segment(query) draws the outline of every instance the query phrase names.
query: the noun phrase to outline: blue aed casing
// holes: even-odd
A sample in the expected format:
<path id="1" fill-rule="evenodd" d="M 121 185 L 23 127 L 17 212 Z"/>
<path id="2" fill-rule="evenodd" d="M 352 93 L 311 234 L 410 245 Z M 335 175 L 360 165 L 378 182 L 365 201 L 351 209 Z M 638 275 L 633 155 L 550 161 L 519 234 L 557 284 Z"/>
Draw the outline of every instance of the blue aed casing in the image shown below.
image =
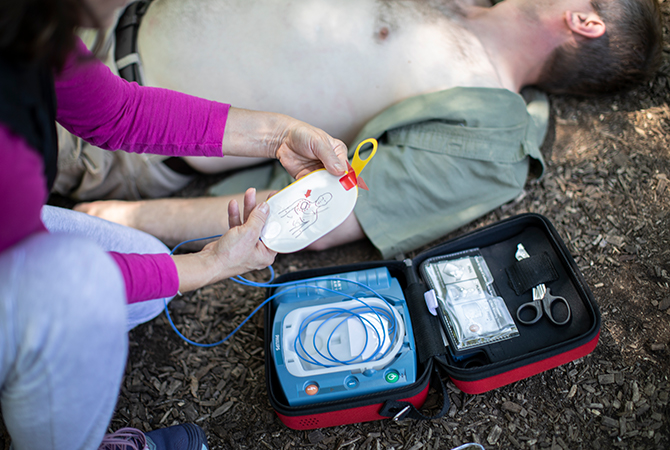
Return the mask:
<path id="1" fill-rule="evenodd" d="M 274 308 L 272 354 L 279 381 L 289 405 L 297 406 L 342 399 L 388 390 L 414 383 L 416 379 L 416 354 L 411 322 L 403 292 L 397 279 L 391 276 L 386 267 L 377 268 L 308 279 L 276 289 L 273 301 Z"/>

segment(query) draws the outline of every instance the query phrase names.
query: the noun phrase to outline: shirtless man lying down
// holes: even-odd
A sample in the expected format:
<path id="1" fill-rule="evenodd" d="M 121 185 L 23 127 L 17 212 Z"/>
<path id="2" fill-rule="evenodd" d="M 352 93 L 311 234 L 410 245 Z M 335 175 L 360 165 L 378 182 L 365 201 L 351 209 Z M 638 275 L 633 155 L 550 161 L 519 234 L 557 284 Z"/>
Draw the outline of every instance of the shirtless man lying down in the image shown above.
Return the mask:
<path id="1" fill-rule="evenodd" d="M 506 0 L 488 8 L 457 0 L 340 0 L 302 0 L 293 2 L 221 0 L 156 0 L 149 6 L 139 29 L 138 42 L 146 83 L 173 89 L 251 109 L 280 112 L 308 122 L 345 141 L 352 149 L 365 138 L 377 137 L 381 147 L 362 174 L 371 191 L 361 193 L 354 213 L 338 228 L 310 248 L 321 249 L 367 237 L 386 256 L 415 249 L 514 198 L 522 190 L 532 160 L 543 166 L 539 147 L 543 139 L 548 112 L 546 99 L 540 96 L 525 102 L 518 93 L 528 85 L 548 91 L 590 95 L 621 90 L 647 79 L 657 69 L 661 39 L 660 14 L 655 0 Z M 211 197 L 194 199 L 168 199 L 133 202 L 97 202 L 79 205 L 77 209 L 148 231 L 169 243 L 225 232 L 227 219 L 222 213 L 230 197 Z M 218 172 L 238 163 L 230 158 L 215 160 L 187 159 L 190 166 L 201 172 Z M 276 188 L 291 181 L 282 177 Z"/>

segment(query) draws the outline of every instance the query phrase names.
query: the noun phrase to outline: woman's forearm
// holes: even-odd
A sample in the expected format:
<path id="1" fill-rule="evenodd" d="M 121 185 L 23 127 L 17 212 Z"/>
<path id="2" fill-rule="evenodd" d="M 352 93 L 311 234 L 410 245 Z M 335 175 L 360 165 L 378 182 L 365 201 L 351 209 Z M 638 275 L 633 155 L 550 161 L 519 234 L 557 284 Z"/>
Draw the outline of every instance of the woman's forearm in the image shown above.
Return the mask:
<path id="1" fill-rule="evenodd" d="M 287 116 L 279 114 L 255 111 L 231 107 L 228 112 L 226 127 L 222 142 L 222 149 L 223 155 L 256 157 L 275 159 L 277 149 L 281 142 L 284 131 L 289 124 L 291 119 Z"/>

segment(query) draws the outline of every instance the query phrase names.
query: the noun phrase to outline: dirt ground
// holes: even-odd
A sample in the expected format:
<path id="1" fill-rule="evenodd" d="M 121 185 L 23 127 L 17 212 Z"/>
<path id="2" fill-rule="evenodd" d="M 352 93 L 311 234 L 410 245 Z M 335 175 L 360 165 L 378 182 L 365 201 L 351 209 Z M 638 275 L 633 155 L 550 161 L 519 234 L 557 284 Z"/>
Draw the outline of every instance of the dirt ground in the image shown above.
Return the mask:
<path id="1" fill-rule="evenodd" d="M 655 80 L 627 94 L 595 99 L 552 97 L 552 123 L 543 149 L 549 169 L 541 182 L 531 182 L 521 197 L 440 241 L 519 213 L 537 212 L 549 218 L 563 237 L 595 296 L 603 318 L 599 344 L 590 355 L 560 367 L 484 394 L 466 395 L 448 382 L 451 409 L 445 417 L 430 421 L 382 421 L 308 431 L 293 431 L 282 424 L 271 408 L 265 386 L 262 313 L 253 317 L 230 342 L 207 350 L 186 344 L 173 332 L 163 316 L 131 332 L 131 352 L 125 381 L 112 428 L 130 425 L 146 430 L 190 420 L 206 428 L 212 449 L 286 449 L 297 448 L 345 449 L 448 449 L 466 442 L 479 442 L 487 449 L 670 449 L 669 409 L 670 337 L 670 209 L 670 152 L 668 147 L 670 62 L 666 62 Z M 225 336 L 264 300 L 264 289 L 245 287 L 228 281 L 173 301 L 170 308 L 179 329 L 201 342 L 213 342 Z M 278 274 L 304 269 L 380 259 L 372 245 L 358 243 L 324 252 L 279 256 L 273 267 Z M 268 272 L 248 275 L 258 281 L 267 279 Z"/>
<path id="2" fill-rule="evenodd" d="M 537 212 L 549 218 L 563 237 L 595 296 L 603 318 L 599 344 L 591 355 L 546 372 L 481 395 L 467 395 L 448 382 L 451 409 L 445 417 L 430 421 L 380 421 L 308 431 L 293 431 L 282 424 L 270 406 L 265 385 L 262 314 L 257 314 L 228 342 L 213 348 L 199 348 L 183 342 L 170 327 L 164 315 L 131 331 L 127 372 L 111 429 L 130 426 L 147 430 L 187 421 L 199 423 L 207 432 L 211 449 L 449 449 L 465 442 L 479 442 L 487 449 L 670 449 L 669 379 L 670 365 L 670 151 L 667 140 L 670 129 L 670 41 L 666 38 L 664 64 L 653 82 L 626 94 L 594 99 L 552 97 L 552 122 L 543 150 L 549 167 L 542 181 L 529 183 L 523 195 L 470 225 L 444 237 L 443 241 L 484 225 L 524 212 Z M 215 342 L 228 334 L 264 300 L 265 291 L 227 281 L 172 301 L 170 311 L 179 330 L 201 342 Z M 316 254 L 280 255 L 273 267 L 278 275 L 296 270 L 380 259 L 379 255 L 369 243 L 358 243 Z M 258 281 L 267 279 L 268 271 L 247 276 Z M 663 3 L 666 24 L 670 16 L 670 4 Z M 426 409 L 436 405 L 435 392 Z M 4 430 L 0 439 L 9 448 Z"/>

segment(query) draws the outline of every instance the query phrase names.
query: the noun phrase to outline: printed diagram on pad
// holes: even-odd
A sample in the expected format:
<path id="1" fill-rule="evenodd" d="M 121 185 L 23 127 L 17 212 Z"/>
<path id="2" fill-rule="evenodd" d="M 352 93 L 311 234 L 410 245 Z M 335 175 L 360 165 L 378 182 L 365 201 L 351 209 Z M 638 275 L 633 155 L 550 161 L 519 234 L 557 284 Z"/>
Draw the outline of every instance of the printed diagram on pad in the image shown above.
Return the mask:
<path id="1" fill-rule="evenodd" d="M 279 218 L 284 219 L 290 222 L 290 229 L 291 235 L 295 237 L 299 236 L 308 228 L 318 221 L 319 213 L 327 209 L 327 204 L 332 200 L 333 196 L 329 191 L 320 195 L 313 201 L 306 198 L 301 198 L 297 200 L 290 206 L 279 212 Z M 311 197 L 311 189 L 303 196 Z"/>
<path id="2" fill-rule="evenodd" d="M 344 222 L 354 209 L 358 195 L 358 188 L 368 189 L 359 174 L 377 150 L 377 141 L 369 138 L 359 144 L 347 172 L 342 176 L 332 175 L 324 169 L 316 170 L 296 181 L 268 199 L 270 211 L 260 237 L 263 242 L 269 249 L 281 253 L 289 253 L 303 249 Z M 359 149 L 367 143 L 372 144 L 372 150 L 364 161 L 359 156 Z"/>

